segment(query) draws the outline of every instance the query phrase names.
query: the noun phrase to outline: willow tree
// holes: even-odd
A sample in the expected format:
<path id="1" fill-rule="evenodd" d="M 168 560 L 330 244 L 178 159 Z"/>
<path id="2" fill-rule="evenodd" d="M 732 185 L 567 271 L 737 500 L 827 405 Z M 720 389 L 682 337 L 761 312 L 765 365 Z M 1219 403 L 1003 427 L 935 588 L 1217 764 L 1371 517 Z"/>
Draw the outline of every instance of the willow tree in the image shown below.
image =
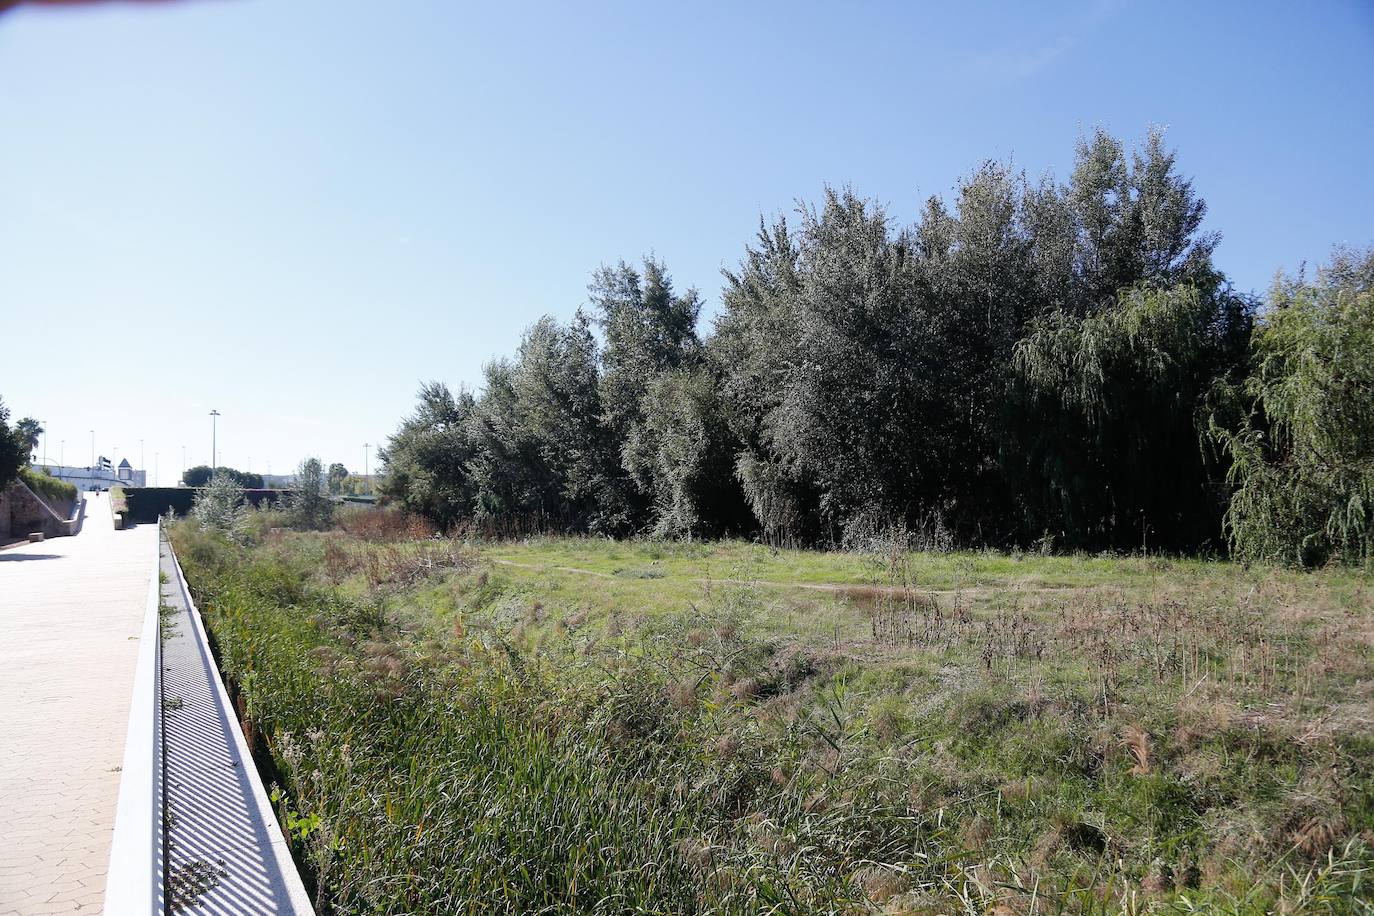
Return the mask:
<path id="1" fill-rule="evenodd" d="M 1214 386 L 1233 377 L 1243 362 L 1243 346 L 1251 325 L 1247 302 L 1224 292 L 1210 295 L 1192 286 L 1168 290 L 1135 289 L 1123 294 L 1116 305 L 1081 318 L 1059 310 L 1034 322 L 1013 357 L 1003 462 L 1017 492 L 1028 534 L 1049 535 L 1062 546 L 1195 549 L 1220 538 L 1223 503 L 1222 470 L 1205 449 L 1207 396 Z"/>
<path id="2" fill-rule="evenodd" d="M 1252 408 L 1235 429 L 1218 423 L 1214 431 L 1233 459 L 1229 477 L 1236 487 L 1225 521 L 1235 552 L 1246 559 L 1312 566 L 1334 561 L 1367 565 L 1374 563 L 1374 248 L 1361 252 L 1339 251 L 1313 282 L 1281 277 L 1271 291 L 1267 313 L 1254 334 L 1254 367 L 1241 392 Z"/>

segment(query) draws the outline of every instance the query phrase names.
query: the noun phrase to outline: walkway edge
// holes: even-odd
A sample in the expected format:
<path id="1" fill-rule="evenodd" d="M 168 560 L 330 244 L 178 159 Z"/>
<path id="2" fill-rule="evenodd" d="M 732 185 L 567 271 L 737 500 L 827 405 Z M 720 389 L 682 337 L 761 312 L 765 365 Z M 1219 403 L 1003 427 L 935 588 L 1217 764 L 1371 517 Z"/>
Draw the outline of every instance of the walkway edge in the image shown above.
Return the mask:
<path id="1" fill-rule="evenodd" d="M 258 850 L 275 868 L 281 886 L 286 892 L 289 909 L 270 911 L 291 913 L 295 916 L 314 916 L 315 910 L 292 857 L 289 842 L 283 834 L 243 732 L 232 719 L 232 706 L 221 673 L 215 663 L 201 615 L 192 597 L 179 560 L 169 543 L 169 552 L 176 570 L 177 582 L 191 622 L 195 637 L 206 660 L 220 707 L 231 713 L 231 725 L 228 729 L 233 739 L 233 746 L 226 749 L 234 765 L 246 778 L 251 788 L 252 800 L 259 820 L 271 834 L 270 850 Z"/>
<path id="2" fill-rule="evenodd" d="M 154 916 L 163 912 L 163 795 L 161 753 L 162 736 L 160 607 L 161 599 L 159 570 L 160 538 L 155 539 L 147 603 L 140 640 L 120 782 L 103 909 L 104 916 Z"/>

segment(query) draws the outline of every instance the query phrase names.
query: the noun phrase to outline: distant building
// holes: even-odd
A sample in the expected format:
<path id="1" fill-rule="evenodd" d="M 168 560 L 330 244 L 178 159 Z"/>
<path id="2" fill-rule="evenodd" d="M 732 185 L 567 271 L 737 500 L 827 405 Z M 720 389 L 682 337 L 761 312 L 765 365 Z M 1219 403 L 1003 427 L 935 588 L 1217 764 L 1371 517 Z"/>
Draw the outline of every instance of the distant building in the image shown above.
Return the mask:
<path id="1" fill-rule="evenodd" d="M 30 469 L 36 473 L 46 473 L 55 478 L 72 484 L 80 490 L 107 489 L 114 486 L 133 487 L 146 487 L 146 470 L 134 470 L 127 460 L 122 460 L 117 470 L 106 456 L 100 456 L 94 466 L 69 466 L 36 462 L 30 464 Z"/>

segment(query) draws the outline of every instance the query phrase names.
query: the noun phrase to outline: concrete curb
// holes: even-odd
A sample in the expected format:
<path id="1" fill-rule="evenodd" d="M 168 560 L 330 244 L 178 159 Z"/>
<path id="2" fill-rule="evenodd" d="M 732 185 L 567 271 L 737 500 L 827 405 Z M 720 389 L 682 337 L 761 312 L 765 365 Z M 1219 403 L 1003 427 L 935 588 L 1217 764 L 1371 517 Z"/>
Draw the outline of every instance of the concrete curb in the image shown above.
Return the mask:
<path id="1" fill-rule="evenodd" d="M 161 660 L 159 617 L 160 595 L 159 566 L 160 540 L 155 545 L 146 610 L 141 633 L 110 855 L 103 912 L 107 916 L 146 916 L 163 913 L 164 847 L 162 745 Z"/>
<path id="2" fill-rule="evenodd" d="M 166 731 L 166 800 L 177 818 L 169 836 L 169 873 L 174 879 L 189 865 L 216 861 L 224 877 L 182 910 L 188 914 L 271 914 L 314 915 L 314 910 L 277 819 L 212 654 L 203 621 L 193 601 L 182 568 L 169 544 L 167 550 L 175 591 L 167 602 L 175 608 L 174 627 L 190 631 L 170 637 L 164 652 L 164 690 L 176 694 L 177 711 L 170 713 Z"/>

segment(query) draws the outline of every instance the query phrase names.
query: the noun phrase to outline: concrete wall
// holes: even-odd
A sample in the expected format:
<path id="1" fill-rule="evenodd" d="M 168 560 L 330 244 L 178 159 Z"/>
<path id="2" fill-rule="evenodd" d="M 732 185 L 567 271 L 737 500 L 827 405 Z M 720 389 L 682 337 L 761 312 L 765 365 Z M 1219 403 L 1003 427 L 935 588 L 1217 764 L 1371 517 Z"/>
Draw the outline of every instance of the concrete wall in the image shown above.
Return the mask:
<path id="1" fill-rule="evenodd" d="M 69 536 L 78 532 L 83 515 L 84 500 L 78 499 L 74 506 L 69 508 L 65 515 L 59 513 L 41 497 L 20 481 L 15 481 L 7 491 L 0 495 L 0 538 L 6 539 L 27 537 L 31 533 L 41 532 L 47 537 Z"/>

